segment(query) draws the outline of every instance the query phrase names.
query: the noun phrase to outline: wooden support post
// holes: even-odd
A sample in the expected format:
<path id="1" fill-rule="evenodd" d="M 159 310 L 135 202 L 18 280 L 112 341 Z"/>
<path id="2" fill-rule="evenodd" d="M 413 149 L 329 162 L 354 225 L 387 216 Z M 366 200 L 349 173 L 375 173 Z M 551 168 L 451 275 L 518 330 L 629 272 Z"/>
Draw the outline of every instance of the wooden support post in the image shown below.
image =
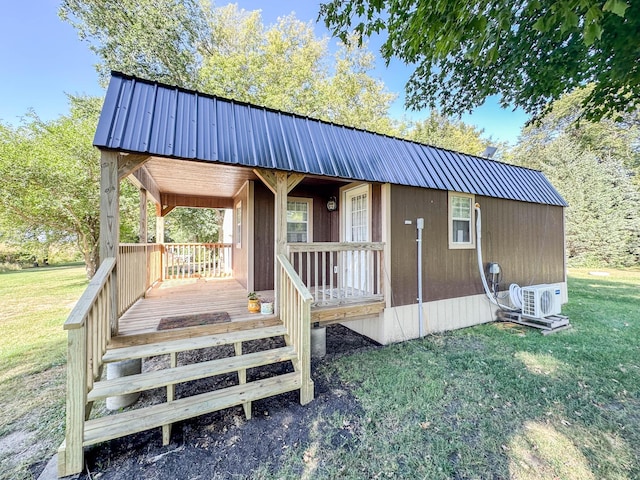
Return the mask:
<path id="1" fill-rule="evenodd" d="M 59 477 L 80 473 L 84 465 L 84 451 L 83 447 L 87 381 L 86 357 L 87 353 L 86 328 L 68 329 L 68 355 L 67 360 L 68 364 L 66 406 L 66 422 L 65 441 L 59 450 L 58 465 L 58 473 Z"/>
<path id="2" fill-rule="evenodd" d="M 147 213 L 147 191 L 143 188 L 139 189 L 140 197 L 140 207 L 139 238 L 139 243 L 143 244 L 147 243 L 148 228 Z"/>
<path id="3" fill-rule="evenodd" d="M 165 237 L 165 220 L 162 214 L 162 207 L 160 204 L 156 204 L 156 243 L 164 243 Z"/>
<path id="4" fill-rule="evenodd" d="M 119 246 L 119 189 L 118 168 L 119 154 L 107 151 L 102 151 L 101 158 L 100 201 L 100 260 L 110 257 L 117 258 Z M 117 265 L 111 277 L 111 305 L 110 312 L 111 316 L 109 320 L 112 337 L 118 334 L 118 312 Z"/>
<path id="5" fill-rule="evenodd" d="M 286 256 L 287 234 L 287 205 L 288 183 L 288 177 L 287 172 L 276 171 L 275 174 L 275 210 L 274 214 L 275 226 L 275 239 L 274 243 L 275 247 L 275 253 L 274 258 L 281 254 Z M 274 295 L 275 299 L 274 306 L 274 313 L 279 315 L 280 301 L 280 286 L 281 282 L 280 275 L 280 270 L 276 261 L 274 267 Z"/>
<path id="6" fill-rule="evenodd" d="M 251 401 L 243 402 L 243 409 L 247 420 L 251 419 L 252 415 L 251 405 L 252 405 Z M 238 372 L 239 384 L 246 384 L 246 369 L 239 369 Z M 242 355 L 242 342 L 234 342 L 235 355 L 238 356 Z"/>
<path id="7" fill-rule="evenodd" d="M 170 444 L 171 436 L 172 424 L 167 424 L 162 426 L 163 446 L 166 446 Z M 168 384 L 167 387 L 167 402 L 172 402 L 175 398 L 175 384 Z M 173 352 L 170 355 L 170 368 L 177 368 L 177 353 Z"/>

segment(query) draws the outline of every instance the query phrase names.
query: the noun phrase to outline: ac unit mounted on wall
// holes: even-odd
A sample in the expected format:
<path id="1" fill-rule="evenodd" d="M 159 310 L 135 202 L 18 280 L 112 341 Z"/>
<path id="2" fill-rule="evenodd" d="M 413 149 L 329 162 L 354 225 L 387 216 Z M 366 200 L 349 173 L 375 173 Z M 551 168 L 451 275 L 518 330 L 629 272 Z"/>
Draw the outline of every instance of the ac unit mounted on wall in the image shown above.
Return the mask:
<path id="1" fill-rule="evenodd" d="M 556 287 L 547 285 L 537 285 L 522 288 L 522 315 L 532 318 L 544 318 L 553 315 L 559 314 L 561 310 L 561 289 Z"/>

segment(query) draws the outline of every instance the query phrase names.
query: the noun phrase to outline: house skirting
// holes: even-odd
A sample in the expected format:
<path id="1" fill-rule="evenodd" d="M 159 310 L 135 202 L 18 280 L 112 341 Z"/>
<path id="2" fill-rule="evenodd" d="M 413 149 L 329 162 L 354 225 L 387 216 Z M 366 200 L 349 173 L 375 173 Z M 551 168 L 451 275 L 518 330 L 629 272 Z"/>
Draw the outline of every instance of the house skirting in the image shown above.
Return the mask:
<path id="1" fill-rule="evenodd" d="M 485 294 L 440 300 L 423 303 L 423 318 L 425 334 L 435 333 L 463 328 L 490 322 L 496 319 L 496 313 L 498 308 L 487 299 Z M 377 318 L 349 321 L 345 326 L 383 345 L 393 343 L 405 341 L 419 337 L 419 325 L 418 304 L 386 308 Z M 566 282 L 551 284 L 562 289 L 562 304 L 567 303 L 567 287 Z"/>

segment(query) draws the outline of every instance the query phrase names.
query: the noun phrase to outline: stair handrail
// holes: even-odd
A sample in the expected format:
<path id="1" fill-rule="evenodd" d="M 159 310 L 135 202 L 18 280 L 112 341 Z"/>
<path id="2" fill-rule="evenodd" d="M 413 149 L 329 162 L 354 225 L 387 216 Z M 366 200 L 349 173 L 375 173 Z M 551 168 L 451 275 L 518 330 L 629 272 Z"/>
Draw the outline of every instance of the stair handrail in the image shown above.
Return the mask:
<path id="1" fill-rule="evenodd" d="M 314 399 L 314 387 L 311 378 L 311 354 L 310 340 L 311 318 L 311 305 L 313 301 L 313 297 L 298 275 L 286 256 L 280 253 L 277 257 L 280 267 L 280 291 L 278 295 L 280 304 L 279 310 L 281 319 L 288 332 L 289 341 L 293 346 L 299 358 L 294 366 L 301 376 L 300 402 L 303 406 Z"/>
<path id="2" fill-rule="evenodd" d="M 64 458 L 59 458 L 59 473 L 82 471 L 84 424 L 87 413 L 87 394 L 91 389 L 95 380 L 101 375 L 102 357 L 111 338 L 111 322 L 113 311 L 116 307 L 113 297 L 113 275 L 115 274 L 116 258 L 108 257 L 102 263 L 70 314 L 63 326 L 68 335 L 67 358 L 67 390 L 65 448 L 59 451 L 64 453 Z"/>

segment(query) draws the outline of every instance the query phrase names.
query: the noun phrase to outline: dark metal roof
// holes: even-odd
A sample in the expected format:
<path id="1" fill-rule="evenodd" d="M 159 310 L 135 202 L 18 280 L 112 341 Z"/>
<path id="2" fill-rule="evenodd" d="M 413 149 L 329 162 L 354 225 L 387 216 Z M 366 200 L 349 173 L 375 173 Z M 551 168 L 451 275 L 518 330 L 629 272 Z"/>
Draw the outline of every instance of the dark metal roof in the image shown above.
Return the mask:
<path id="1" fill-rule="evenodd" d="M 96 147 L 162 156 L 282 170 L 347 179 L 388 183 L 476 194 L 485 196 L 561 206 L 568 205 L 541 172 L 383 135 L 177 88 L 116 73 L 112 75 L 94 141 Z"/>

